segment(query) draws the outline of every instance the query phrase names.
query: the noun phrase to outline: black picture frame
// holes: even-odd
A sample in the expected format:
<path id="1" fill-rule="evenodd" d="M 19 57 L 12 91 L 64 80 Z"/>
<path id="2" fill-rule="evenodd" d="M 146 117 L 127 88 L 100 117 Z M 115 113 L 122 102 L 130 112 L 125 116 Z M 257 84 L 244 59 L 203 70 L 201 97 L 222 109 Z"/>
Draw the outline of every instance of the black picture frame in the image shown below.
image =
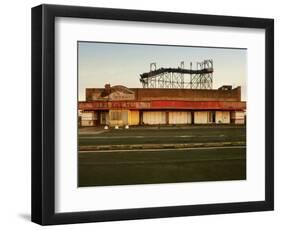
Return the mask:
<path id="1" fill-rule="evenodd" d="M 274 20 L 270 19 L 192 14 L 180 13 L 146 11 L 118 9 L 86 7 L 51 5 L 40 5 L 32 8 L 32 210 L 32 221 L 42 225 L 65 224 L 91 222 L 124 220 L 150 218 L 156 218 L 216 214 L 274 210 L 274 204 Z M 55 43 L 55 17 L 63 17 L 97 19 L 119 20 L 145 22 L 202 25 L 265 29 L 265 144 L 265 200 L 233 203 L 206 204 L 200 205 L 188 205 L 167 207 L 145 208 L 98 211 L 62 213 L 55 213 Z"/>

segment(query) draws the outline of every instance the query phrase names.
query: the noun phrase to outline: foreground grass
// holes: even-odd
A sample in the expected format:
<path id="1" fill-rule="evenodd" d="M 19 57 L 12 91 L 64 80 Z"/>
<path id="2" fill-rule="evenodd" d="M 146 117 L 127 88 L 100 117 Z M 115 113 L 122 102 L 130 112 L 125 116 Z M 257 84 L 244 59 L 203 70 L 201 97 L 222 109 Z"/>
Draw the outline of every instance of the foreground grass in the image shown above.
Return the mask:
<path id="1" fill-rule="evenodd" d="M 78 166 L 79 174 L 78 181 L 78 186 L 96 186 L 117 185 L 140 184 L 165 183 L 205 181 L 236 180 L 241 180 L 246 179 L 246 148 L 214 148 L 210 149 L 195 149 L 189 150 L 155 151 L 101 152 L 89 152 L 79 153 Z"/>

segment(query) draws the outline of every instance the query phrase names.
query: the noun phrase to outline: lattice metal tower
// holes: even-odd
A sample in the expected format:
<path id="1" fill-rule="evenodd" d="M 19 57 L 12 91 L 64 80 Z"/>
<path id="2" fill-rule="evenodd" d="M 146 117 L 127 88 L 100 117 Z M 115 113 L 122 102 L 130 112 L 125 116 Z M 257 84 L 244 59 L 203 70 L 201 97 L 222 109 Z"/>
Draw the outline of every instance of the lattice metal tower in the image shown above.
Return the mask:
<path id="1" fill-rule="evenodd" d="M 140 81 L 144 88 L 180 88 L 203 89 L 212 89 L 213 83 L 213 61 L 209 59 L 202 62 L 197 62 L 195 71 L 192 68 L 192 63 L 190 63 L 190 69 L 185 69 L 183 60 L 178 68 L 161 68 L 157 69 L 156 63 L 150 63 L 150 71 L 142 74 L 140 74 Z"/>

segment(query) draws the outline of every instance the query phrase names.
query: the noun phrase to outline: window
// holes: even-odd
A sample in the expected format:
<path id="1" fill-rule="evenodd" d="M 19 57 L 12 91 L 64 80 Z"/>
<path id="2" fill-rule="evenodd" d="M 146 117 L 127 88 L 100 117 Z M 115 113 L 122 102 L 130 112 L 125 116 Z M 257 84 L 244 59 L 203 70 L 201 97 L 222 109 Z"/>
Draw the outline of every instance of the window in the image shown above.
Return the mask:
<path id="1" fill-rule="evenodd" d="M 122 120 L 122 115 L 121 111 L 111 111 L 111 120 Z"/>

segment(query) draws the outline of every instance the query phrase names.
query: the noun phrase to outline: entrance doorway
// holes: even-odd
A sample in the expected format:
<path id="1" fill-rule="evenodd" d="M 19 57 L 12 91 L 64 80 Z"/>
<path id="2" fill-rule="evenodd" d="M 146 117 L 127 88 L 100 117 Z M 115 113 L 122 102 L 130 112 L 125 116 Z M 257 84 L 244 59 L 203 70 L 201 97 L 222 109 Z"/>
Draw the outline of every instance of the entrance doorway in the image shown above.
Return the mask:
<path id="1" fill-rule="evenodd" d="M 215 123 L 216 121 L 216 112 L 214 111 L 210 111 L 208 114 L 208 123 Z"/>

